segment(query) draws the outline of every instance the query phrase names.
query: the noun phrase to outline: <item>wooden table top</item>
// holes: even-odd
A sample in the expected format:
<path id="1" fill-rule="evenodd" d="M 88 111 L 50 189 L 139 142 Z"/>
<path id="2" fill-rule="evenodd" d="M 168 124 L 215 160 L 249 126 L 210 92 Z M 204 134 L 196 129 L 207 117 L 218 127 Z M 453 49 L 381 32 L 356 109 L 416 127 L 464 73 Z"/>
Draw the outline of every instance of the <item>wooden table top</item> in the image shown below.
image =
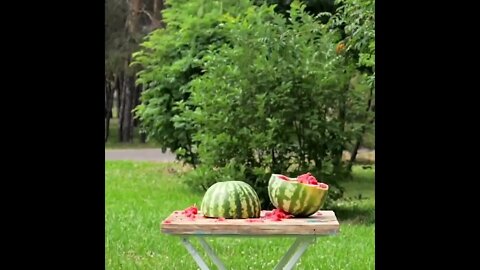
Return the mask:
<path id="1" fill-rule="evenodd" d="M 270 211 L 262 211 L 261 218 L 255 219 L 228 219 L 220 220 L 213 218 L 205 218 L 200 211 L 195 218 L 187 217 L 181 210 L 174 212 L 161 223 L 161 231 L 166 234 L 187 235 L 244 235 L 246 236 L 257 235 L 329 235 L 336 234 L 339 229 L 339 223 L 333 211 L 319 211 L 311 216 L 306 218 L 291 218 L 275 221 L 265 218 L 265 214 Z"/>

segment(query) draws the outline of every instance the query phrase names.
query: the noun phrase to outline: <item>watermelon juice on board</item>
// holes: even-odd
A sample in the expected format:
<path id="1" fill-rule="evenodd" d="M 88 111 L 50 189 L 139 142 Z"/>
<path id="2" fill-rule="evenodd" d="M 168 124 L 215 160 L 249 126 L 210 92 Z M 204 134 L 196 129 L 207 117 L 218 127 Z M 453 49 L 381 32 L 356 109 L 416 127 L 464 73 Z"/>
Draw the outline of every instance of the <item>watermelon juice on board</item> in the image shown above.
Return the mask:
<path id="1" fill-rule="evenodd" d="M 202 200 L 200 208 L 204 218 L 214 218 L 218 221 L 223 221 L 226 219 L 244 219 L 248 222 L 280 221 L 287 218 L 303 217 L 307 217 L 320 210 L 326 200 L 329 187 L 326 183 L 319 182 L 310 172 L 293 178 L 280 174 L 272 174 L 268 184 L 268 193 L 272 204 L 277 208 L 272 211 L 264 211 L 262 216 L 260 200 L 255 190 L 248 184 L 242 181 L 230 181 L 218 182 L 212 185 L 206 192 Z M 196 216 L 198 212 L 198 208 L 194 205 L 185 209 L 182 213 L 188 220 L 195 220 Z"/>

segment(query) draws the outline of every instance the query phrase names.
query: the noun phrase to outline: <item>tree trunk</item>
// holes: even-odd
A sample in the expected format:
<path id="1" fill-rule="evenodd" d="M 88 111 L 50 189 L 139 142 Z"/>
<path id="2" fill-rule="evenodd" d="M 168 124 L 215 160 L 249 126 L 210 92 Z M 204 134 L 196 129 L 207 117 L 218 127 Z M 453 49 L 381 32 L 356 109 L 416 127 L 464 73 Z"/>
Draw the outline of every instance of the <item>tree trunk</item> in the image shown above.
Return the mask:
<path id="1" fill-rule="evenodd" d="M 164 9 L 164 1 L 162 0 L 154 0 L 154 4 L 153 8 L 154 16 L 158 21 L 162 22 L 163 20 L 161 11 Z"/>
<path id="2" fill-rule="evenodd" d="M 352 168 L 357 156 L 359 148 L 363 140 L 363 135 L 365 134 L 367 127 L 367 125 L 370 125 L 374 123 L 375 119 L 375 117 L 374 117 L 364 125 L 362 126 L 361 131 L 356 140 L 356 142 L 352 151 L 350 159 L 347 165 L 347 171 L 351 171 Z M 370 93 L 367 105 L 366 111 L 367 113 L 374 108 L 372 106 L 373 104 L 373 87 L 370 89 Z"/>
<path id="3" fill-rule="evenodd" d="M 140 85 L 136 85 L 133 94 L 134 92 L 133 101 L 134 99 L 134 104 L 133 106 L 134 108 L 140 104 L 140 99 L 141 93 L 143 89 L 144 88 Z M 139 127 L 139 119 L 134 116 L 134 128 Z"/>
<path id="4" fill-rule="evenodd" d="M 113 88 L 110 80 L 106 78 L 105 79 L 105 142 L 107 142 L 108 141 L 110 120 L 112 117 L 113 97 L 114 88 Z"/>
<path id="5" fill-rule="evenodd" d="M 356 142 L 352 151 L 350 159 L 347 165 L 347 170 L 350 172 L 357 157 L 358 151 L 363 141 L 363 135 L 365 134 L 367 127 L 367 125 L 363 125 L 365 126 L 362 126 L 361 131 L 357 138 L 356 137 Z M 369 124 L 373 124 L 373 123 L 375 119 L 373 118 L 370 122 L 369 120 Z"/>
<path id="6" fill-rule="evenodd" d="M 145 142 L 146 144 L 147 135 L 144 131 L 143 133 L 141 129 L 140 121 L 139 119 L 134 116 L 136 115 L 133 116 L 134 120 L 134 126 L 136 129 L 140 136 L 140 142 L 144 144 Z M 136 85 L 136 89 L 135 93 L 136 93 L 134 100 L 135 100 L 135 104 L 134 107 L 138 106 L 141 102 L 140 97 L 141 99 L 141 94 L 143 90 L 143 86 L 142 85 L 138 85 L 137 87 Z"/>
<path id="7" fill-rule="evenodd" d="M 105 78 L 104 86 L 105 96 L 105 113 L 104 118 L 105 122 L 104 137 L 105 142 L 107 142 L 109 133 L 109 121 L 108 102 L 108 95 L 109 89 L 108 91 L 109 85 L 109 81 L 108 83 L 107 78 Z"/>
<path id="8" fill-rule="evenodd" d="M 119 137 L 119 142 L 123 142 L 123 133 L 124 113 L 124 107 L 126 93 L 125 92 L 125 87 L 124 89 L 125 84 L 124 83 L 125 79 L 122 79 L 122 83 L 120 84 L 120 88 L 118 89 L 119 93 L 119 98 L 118 117 L 118 130 L 119 134 L 118 139 Z"/>
<path id="9" fill-rule="evenodd" d="M 359 148 L 363 140 L 363 135 L 365 131 L 366 130 L 362 127 L 361 135 L 358 137 L 357 138 L 356 142 L 352 151 L 350 159 L 347 165 L 347 170 L 350 171 L 351 171 L 352 168 L 357 156 Z"/>
<path id="10" fill-rule="evenodd" d="M 125 61 L 125 67 L 120 91 L 121 93 L 120 97 L 119 118 L 119 142 L 133 142 L 134 134 L 134 124 L 133 113 L 132 111 L 136 103 L 136 99 L 135 72 L 129 68 L 130 60 L 129 56 Z M 129 47 L 129 52 L 133 51 L 137 45 L 140 31 L 140 16 L 143 4 L 143 0 L 129 0 L 129 11 L 126 22 L 126 30 L 128 34 L 130 42 Z"/>
<path id="11" fill-rule="evenodd" d="M 108 140 L 109 134 L 109 130 L 110 118 L 106 118 L 105 121 L 105 144 Z"/>
<path id="12" fill-rule="evenodd" d="M 161 11 L 164 9 L 164 1 L 162 0 L 154 0 L 153 2 L 153 6 L 152 11 L 148 11 L 144 9 L 141 9 L 140 12 L 144 14 L 148 17 L 150 21 L 150 25 L 145 25 L 142 27 L 144 33 L 149 33 L 154 30 L 160 28 L 164 28 L 164 25 Z"/>
<path id="13" fill-rule="evenodd" d="M 120 111 L 122 94 L 123 78 L 123 73 L 122 73 L 115 75 L 115 86 L 114 93 L 116 90 L 117 96 L 116 104 L 117 112 L 117 119 L 121 118 L 120 117 Z"/>
<path id="14" fill-rule="evenodd" d="M 140 14 L 142 9 L 143 1 L 141 0 L 130 0 L 129 15 L 127 19 L 127 26 L 128 32 L 130 35 L 134 35 L 140 32 L 140 23 L 139 25 L 140 19 Z"/>
<path id="15" fill-rule="evenodd" d="M 146 143 L 147 135 L 145 132 L 140 131 L 140 141 L 143 145 L 144 144 Z"/>
<path id="16" fill-rule="evenodd" d="M 121 101 L 120 119 L 119 120 L 120 128 L 119 133 L 120 131 L 120 142 L 133 142 L 134 133 L 133 130 L 134 130 L 133 115 L 132 111 L 134 107 L 135 103 L 135 78 L 131 75 L 126 75 L 123 81 L 123 93 Z"/>

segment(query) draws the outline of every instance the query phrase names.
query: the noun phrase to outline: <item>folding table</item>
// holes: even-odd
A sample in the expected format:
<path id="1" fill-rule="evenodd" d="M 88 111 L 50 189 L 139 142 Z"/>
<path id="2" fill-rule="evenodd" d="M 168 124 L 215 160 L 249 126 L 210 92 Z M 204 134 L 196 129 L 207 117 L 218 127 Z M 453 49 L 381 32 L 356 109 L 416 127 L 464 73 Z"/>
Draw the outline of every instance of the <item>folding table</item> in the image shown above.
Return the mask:
<path id="1" fill-rule="evenodd" d="M 274 270 L 287 269 L 289 270 L 293 268 L 309 246 L 315 241 L 316 237 L 334 235 L 338 233 L 339 229 L 339 223 L 333 211 L 320 211 L 307 218 L 292 218 L 275 221 L 263 218 L 268 211 L 262 211 L 260 219 L 229 219 L 221 220 L 203 217 L 202 213 L 199 211 L 195 219 L 189 218 L 182 214 L 182 211 L 175 211 L 162 222 L 161 229 L 163 233 L 179 237 L 182 243 L 193 258 L 201 270 L 208 270 L 209 268 L 198 252 L 191 243 L 189 239 L 197 238 L 201 246 L 206 252 L 216 266 L 221 270 L 228 269 L 205 240 L 208 237 L 294 237 L 296 240 L 287 251 L 275 267 Z"/>

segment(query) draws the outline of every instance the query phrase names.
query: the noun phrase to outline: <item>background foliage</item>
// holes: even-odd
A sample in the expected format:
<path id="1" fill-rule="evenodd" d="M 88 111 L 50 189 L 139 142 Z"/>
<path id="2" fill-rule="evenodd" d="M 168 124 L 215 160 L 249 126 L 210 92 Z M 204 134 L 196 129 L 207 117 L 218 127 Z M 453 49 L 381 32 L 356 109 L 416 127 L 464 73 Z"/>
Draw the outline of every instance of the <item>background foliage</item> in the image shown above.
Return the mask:
<path id="1" fill-rule="evenodd" d="M 157 16 L 162 22 L 161 26 L 144 33 L 140 30 L 128 40 L 140 41 L 138 36 L 144 34 L 144 38 L 132 55 L 132 63 L 128 62 L 128 67 L 138 70 L 136 81 L 139 89 L 137 105 L 132 108 L 139 126 L 147 138 L 165 150 L 174 151 L 178 160 L 196 168 L 186 180 L 192 187 L 204 190 L 214 183 L 231 179 L 242 179 L 252 184 L 266 203 L 266 181 L 272 172 L 294 175 L 309 171 L 332 186 L 331 199 L 342 197 L 342 189 L 338 182 L 349 177 L 358 150 L 364 143 L 365 134 L 371 134 L 374 130 L 375 86 L 375 43 L 374 0 L 258 1 L 239 0 L 209 1 L 162 1 L 162 9 Z M 346 149 L 352 153 L 350 161 L 342 161 L 342 154 Z M 118 5 L 114 10 L 132 10 L 132 6 Z M 111 36 L 124 37 L 118 29 Z M 146 25 L 144 16 L 141 24 Z"/>

